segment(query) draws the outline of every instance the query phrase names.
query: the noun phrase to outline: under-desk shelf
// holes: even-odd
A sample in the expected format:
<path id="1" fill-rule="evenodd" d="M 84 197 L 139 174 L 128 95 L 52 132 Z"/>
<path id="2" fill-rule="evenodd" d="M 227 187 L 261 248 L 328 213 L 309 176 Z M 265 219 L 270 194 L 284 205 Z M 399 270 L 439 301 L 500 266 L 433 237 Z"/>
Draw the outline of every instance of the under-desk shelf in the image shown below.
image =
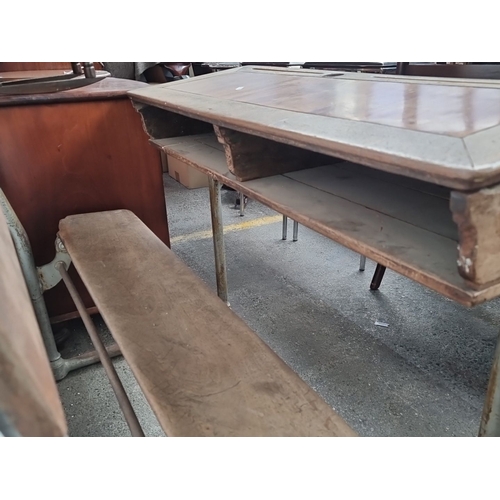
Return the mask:
<path id="1" fill-rule="evenodd" d="M 183 161 L 229 186 L 347 247 L 436 291 L 465 305 L 475 305 L 500 294 L 500 283 L 477 291 L 470 288 L 458 273 L 457 264 L 458 234 L 449 206 L 449 189 L 382 172 L 348 162 L 344 162 L 243 182 L 238 182 L 228 169 L 223 148 L 212 133 L 151 141 L 166 153 Z"/>

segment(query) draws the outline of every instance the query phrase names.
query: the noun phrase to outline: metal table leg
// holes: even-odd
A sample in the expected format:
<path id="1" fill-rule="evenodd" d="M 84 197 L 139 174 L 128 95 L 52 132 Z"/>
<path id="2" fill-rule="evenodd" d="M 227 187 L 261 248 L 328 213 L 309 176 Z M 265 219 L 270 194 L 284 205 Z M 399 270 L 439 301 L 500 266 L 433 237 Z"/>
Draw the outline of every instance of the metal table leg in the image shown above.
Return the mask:
<path id="1" fill-rule="evenodd" d="M 243 193 L 241 192 L 239 193 L 240 201 L 240 216 L 242 217 L 244 216 L 245 204 L 245 197 Z"/>
<path id="2" fill-rule="evenodd" d="M 299 225 L 298 222 L 294 221 L 293 222 L 293 242 L 299 241 L 298 240 L 298 229 Z"/>
<path id="3" fill-rule="evenodd" d="M 360 258 L 359 271 L 364 271 L 365 269 L 366 261 L 366 257 L 364 255 L 360 255 Z"/>
<path id="4" fill-rule="evenodd" d="M 282 240 L 286 240 L 287 238 L 287 223 L 288 219 L 286 215 L 283 215 L 283 219 L 282 234 Z"/>
<path id="5" fill-rule="evenodd" d="M 374 273 L 370 287 L 371 290 L 378 290 L 382 281 L 384 274 L 386 270 L 386 267 L 379 264 L 377 264 L 376 269 Z"/>
<path id="6" fill-rule="evenodd" d="M 488 437 L 500 437 L 500 360 L 500 339 L 499 337 L 497 344 L 493 361 L 485 402 L 481 419 L 481 423 L 479 432 L 479 436 Z"/>
<path id="7" fill-rule="evenodd" d="M 209 188 L 212 226 L 215 261 L 217 289 L 218 296 L 225 302 L 229 304 L 228 299 L 227 274 L 223 233 L 223 227 L 221 203 L 221 183 L 215 179 L 209 176 Z"/>

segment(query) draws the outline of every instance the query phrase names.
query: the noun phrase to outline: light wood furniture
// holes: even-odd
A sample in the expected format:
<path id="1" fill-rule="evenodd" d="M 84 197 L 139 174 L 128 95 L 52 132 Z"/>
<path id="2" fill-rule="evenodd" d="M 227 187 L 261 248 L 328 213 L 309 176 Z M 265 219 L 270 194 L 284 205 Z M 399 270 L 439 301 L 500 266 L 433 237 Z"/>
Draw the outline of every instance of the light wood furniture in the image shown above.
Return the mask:
<path id="1" fill-rule="evenodd" d="M 120 210 L 65 217 L 60 223 L 59 236 L 139 383 L 162 427 L 168 436 L 354 436 L 353 432 L 333 410 L 260 340 L 230 308 L 224 303 L 131 212 Z"/>
<path id="2" fill-rule="evenodd" d="M 212 125 L 212 134 L 180 138 L 173 125 L 167 134 L 159 134 L 150 126 L 149 133 L 156 144 L 170 154 L 178 156 L 205 173 L 375 261 L 465 305 L 472 306 L 500 295 L 500 236 L 496 229 L 500 206 L 500 150 L 496 144 L 500 128 L 500 84 L 486 80 L 454 80 L 312 70 L 296 70 L 246 67 L 129 93 L 141 113 L 151 114 L 152 107 L 159 122 L 173 123 L 178 115 Z M 495 359 L 480 435 L 500 434 L 500 400 L 498 396 L 498 355 Z M 215 138 L 223 147 L 223 154 L 215 143 Z"/>

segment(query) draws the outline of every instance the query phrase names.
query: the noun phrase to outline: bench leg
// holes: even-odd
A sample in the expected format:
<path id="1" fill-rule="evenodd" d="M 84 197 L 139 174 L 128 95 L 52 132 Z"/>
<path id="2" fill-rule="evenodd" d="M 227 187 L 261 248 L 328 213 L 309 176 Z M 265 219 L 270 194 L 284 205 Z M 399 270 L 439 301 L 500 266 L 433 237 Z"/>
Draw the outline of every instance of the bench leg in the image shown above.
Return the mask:
<path id="1" fill-rule="evenodd" d="M 479 432 L 479 436 L 488 437 L 500 437 L 500 360 L 500 337 L 497 342 L 497 345 L 493 361 L 485 402 L 481 419 L 481 423 Z"/>
<path id="2" fill-rule="evenodd" d="M 71 371 L 99 362 L 98 354 L 94 351 L 71 358 L 63 358 L 57 349 L 49 317 L 43 297 L 38 270 L 35 264 L 29 239 L 22 225 L 2 190 L 0 188 L 0 208 L 4 213 L 19 261 L 20 265 L 32 303 L 53 374 L 56 381 L 62 380 Z M 110 356 L 120 355 L 120 351 L 115 345 L 107 349 Z"/>
<path id="3" fill-rule="evenodd" d="M 215 261 L 216 272 L 217 292 L 220 299 L 229 304 L 228 299 L 227 272 L 223 233 L 222 209 L 221 198 L 221 183 L 215 179 L 209 176 L 209 188 L 212 226 Z"/>
<path id="4" fill-rule="evenodd" d="M 87 311 L 82 299 L 68 273 L 64 262 L 59 262 L 54 265 L 60 273 L 62 278 L 81 317 L 87 331 L 95 347 L 102 365 L 110 382 L 131 433 L 135 437 L 144 437 L 144 433 L 124 388 L 105 347 L 100 338 L 93 322 Z"/>

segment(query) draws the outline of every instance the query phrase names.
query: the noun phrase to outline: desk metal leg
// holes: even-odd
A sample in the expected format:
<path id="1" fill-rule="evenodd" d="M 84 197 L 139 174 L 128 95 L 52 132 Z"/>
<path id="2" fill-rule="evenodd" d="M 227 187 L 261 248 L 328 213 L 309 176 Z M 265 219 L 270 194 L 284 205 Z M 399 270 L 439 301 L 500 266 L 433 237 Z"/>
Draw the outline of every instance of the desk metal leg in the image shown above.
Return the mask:
<path id="1" fill-rule="evenodd" d="M 372 290 L 378 290 L 379 287 L 381 283 L 386 270 L 386 267 L 379 264 L 378 263 L 375 271 L 370 286 L 371 291 Z"/>
<path id="2" fill-rule="evenodd" d="M 221 183 L 215 179 L 209 176 L 209 187 L 213 238 L 216 273 L 217 291 L 218 295 L 224 302 L 228 303 L 227 271 L 226 266 L 225 252 L 223 234 L 223 227 L 221 203 Z"/>
<path id="3" fill-rule="evenodd" d="M 367 258 L 363 255 L 360 255 L 360 258 L 359 271 L 365 271 L 366 259 Z"/>
<path id="4" fill-rule="evenodd" d="M 286 240 L 287 238 L 287 223 L 288 219 L 286 215 L 283 215 L 283 219 L 282 234 L 282 240 Z"/>
<path id="5" fill-rule="evenodd" d="M 299 225 L 298 222 L 294 221 L 293 222 L 293 242 L 299 241 L 298 240 L 298 229 Z"/>
<path id="6" fill-rule="evenodd" d="M 240 216 L 242 217 L 244 216 L 245 204 L 245 197 L 243 193 L 241 192 L 239 193 L 240 201 Z"/>
<path id="7" fill-rule="evenodd" d="M 492 367 L 485 402 L 481 419 L 481 423 L 479 432 L 479 436 L 486 437 L 500 437 L 500 374 L 499 370 L 500 366 L 500 338 L 498 338 Z"/>

